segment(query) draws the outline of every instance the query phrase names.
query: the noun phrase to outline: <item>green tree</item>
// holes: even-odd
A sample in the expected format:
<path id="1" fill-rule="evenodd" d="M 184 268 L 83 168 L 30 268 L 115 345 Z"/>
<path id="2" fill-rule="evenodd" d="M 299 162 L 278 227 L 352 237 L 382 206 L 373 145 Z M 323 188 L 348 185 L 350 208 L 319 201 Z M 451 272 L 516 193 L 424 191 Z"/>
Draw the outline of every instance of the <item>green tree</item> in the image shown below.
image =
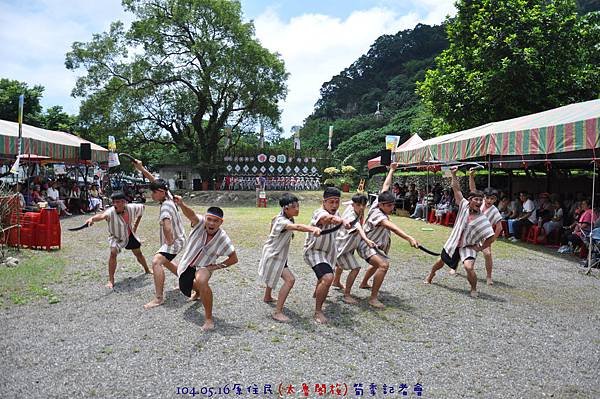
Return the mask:
<path id="1" fill-rule="evenodd" d="M 46 129 L 53 130 L 57 130 L 71 133 L 75 133 L 77 129 L 77 117 L 64 112 L 62 106 L 51 106 L 41 115 L 40 120 L 41 126 Z"/>
<path id="2" fill-rule="evenodd" d="M 219 143 L 224 137 L 224 126 L 232 126 L 234 132 L 245 131 L 259 120 L 270 127 L 277 126 L 280 114 L 276 103 L 285 97 L 287 72 L 279 55 L 269 52 L 254 37 L 254 24 L 242 22 L 241 6 L 238 1 L 216 0 L 123 0 L 124 7 L 136 17 L 127 32 L 121 22 L 114 22 L 108 32 L 94 35 L 90 43 L 74 43 L 66 58 L 66 67 L 73 70 L 83 67 L 88 74 L 78 79 L 73 95 L 85 97 L 86 107 L 93 107 L 95 101 L 101 101 L 103 110 L 111 111 L 102 117 L 111 119 L 111 125 L 126 129 L 126 135 L 171 142 L 195 164 L 199 165 L 201 173 L 208 177 L 213 174 Z"/>
<path id="3" fill-rule="evenodd" d="M 23 123 L 30 124 L 36 126 L 40 126 L 40 115 L 42 108 L 40 104 L 40 100 L 44 91 L 44 86 L 36 85 L 30 88 L 27 83 L 3 78 L 0 81 L 0 119 L 16 122 L 18 119 L 18 104 L 20 95 L 24 93 L 24 100 Z"/>
<path id="4" fill-rule="evenodd" d="M 598 62 L 600 32 L 597 13 L 578 17 L 575 0 L 483 0 L 479 1 L 459 0 L 457 4 L 458 15 L 448 23 L 447 30 L 450 46 L 436 58 L 436 69 L 427 71 L 425 80 L 418 84 L 418 92 L 433 115 L 433 125 L 441 129 L 441 133 L 473 127 L 485 123 L 542 111 L 570 103 L 588 100 L 598 97 L 600 90 L 600 73 Z"/>

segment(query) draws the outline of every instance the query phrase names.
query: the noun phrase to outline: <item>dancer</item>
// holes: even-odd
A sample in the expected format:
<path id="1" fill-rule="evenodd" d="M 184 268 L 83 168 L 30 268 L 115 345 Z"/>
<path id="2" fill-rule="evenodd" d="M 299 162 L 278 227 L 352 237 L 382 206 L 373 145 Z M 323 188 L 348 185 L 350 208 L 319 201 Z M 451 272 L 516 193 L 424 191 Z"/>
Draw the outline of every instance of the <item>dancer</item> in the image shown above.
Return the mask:
<path id="1" fill-rule="evenodd" d="M 494 231 L 494 238 L 492 243 L 499 237 L 503 230 L 502 223 L 501 224 L 502 217 L 499 211 L 495 205 L 498 195 L 497 190 L 489 187 L 482 191 L 484 196 L 480 211 L 488 218 L 488 219 Z M 486 277 L 486 281 L 487 285 L 493 285 L 492 272 L 493 267 L 492 248 L 491 243 L 490 246 L 482 251 L 485 259 Z M 469 190 L 473 192 L 477 191 L 475 180 L 475 168 L 471 168 L 469 171 Z"/>
<path id="2" fill-rule="evenodd" d="M 232 242 L 227 234 L 221 227 L 224 215 L 222 209 L 218 207 L 209 207 L 204 215 L 196 214 L 193 209 L 186 205 L 179 196 L 175 196 L 174 201 L 181 209 L 184 215 L 190 220 L 192 228 L 181 255 L 177 269 L 180 290 L 185 295 L 194 299 L 199 295 L 205 311 L 205 321 L 201 329 L 206 332 L 215 328 L 212 312 L 213 302 L 213 293 L 208 283 L 214 271 L 226 268 L 237 263 L 238 259 Z M 220 263 L 216 263 L 218 258 L 224 256 L 228 258 Z M 191 290 L 195 291 L 193 296 Z"/>
<path id="3" fill-rule="evenodd" d="M 136 231 L 144 211 L 144 205 L 138 204 L 128 204 L 124 192 L 116 192 L 111 195 L 113 206 L 109 208 L 104 212 L 93 216 L 86 220 L 86 225 L 91 226 L 96 222 L 106 220 L 108 224 L 110 252 L 108 263 L 109 282 L 105 286 L 110 289 L 114 289 L 114 277 L 117 265 L 117 255 L 123 249 L 131 250 L 136 257 L 137 261 L 141 264 L 146 274 L 151 274 L 145 258 L 141 251 L 141 244 L 139 239 L 136 235 Z"/>
<path id="4" fill-rule="evenodd" d="M 299 202 L 297 197 L 289 193 L 284 193 L 279 201 L 281 212 L 272 220 L 270 233 L 264 245 L 258 271 L 260 282 L 266 285 L 263 302 L 273 302 L 272 290 L 276 288 L 280 278 L 283 280 L 283 285 L 279 291 L 276 306 L 272 316 L 275 320 L 286 323 L 290 319 L 283 312 L 284 304 L 295 282 L 295 278 L 288 267 L 288 256 L 290 244 L 293 237 L 293 231 L 310 232 L 316 236 L 320 235 L 321 229 L 315 226 L 309 226 L 295 223 L 294 219 L 299 213 Z"/>
<path id="5" fill-rule="evenodd" d="M 467 278 L 470 284 L 470 295 L 474 298 L 478 297 L 477 286 L 477 278 L 474 268 L 474 263 L 478 252 L 490 246 L 494 239 L 494 232 L 488 219 L 481 211 L 483 193 L 479 191 L 470 192 L 466 200 L 462 195 L 456 174 L 457 167 L 451 168 L 452 180 L 451 184 L 455 198 L 455 202 L 460 205 L 455 223 L 451 233 L 442 250 L 441 257 L 433 266 L 424 283 L 431 284 L 436 272 L 446 264 L 453 269 L 457 268 L 459 261 L 462 261 L 467 274 Z"/>
<path id="6" fill-rule="evenodd" d="M 331 285 L 344 291 L 343 302 L 350 304 L 355 304 L 359 302 L 351 294 L 351 290 L 361 266 L 355 257 L 354 253 L 358 246 L 361 240 L 365 241 L 369 247 L 374 247 L 376 244 L 366 236 L 362 227 L 364 220 L 364 212 L 368 200 L 366 196 L 362 194 L 355 194 L 352 198 L 351 204 L 347 207 L 342 216 L 343 220 L 350 221 L 353 226 L 350 230 L 342 229 L 339 230 L 336 237 L 337 254 L 336 267 L 333 284 Z M 347 277 L 345 287 L 341 283 L 340 279 L 344 270 L 349 270 L 350 272 Z"/>
<path id="7" fill-rule="evenodd" d="M 371 288 L 371 294 L 368 302 L 373 308 L 381 309 L 386 306 L 378 299 L 379 291 L 390 265 L 388 254 L 391 246 L 391 234 L 392 232 L 405 240 L 413 247 L 417 248 L 419 244 L 416 239 L 406 233 L 392 222 L 388 216 L 393 212 L 395 201 L 395 196 L 390 190 L 393 174 L 400 164 L 392 163 L 383 185 L 380 193 L 372 205 L 368 213 L 364 227 L 365 235 L 377 245 L 374 247 L 370 247 L 367 242 L 363 241 L 358 246 L 360 256 L 368 262 L 370 266 L 366 272 L 361 283 L 360 288 L 367 289 Z M 373 277 L 373 281 L 372 286 L 368 284 L 371 277 Z"/>
<path id="8" fill-rule="evenodd" d="M 332 267 L 335 263 L 337 255 L 335 234 L 316 234 L 313 232 L 309 232 L 304 243 L 303 256 L 306 263 L 313 269 L 318 281 L 314 294 L 315 300 L 315 308 L 314 319 L 317 323 L 322 324 L 327 323 L 327 319 L 322 311 L 322 307 L 328 293 L 333 280 L 333 269 Z M 332 187 L 328 187 L 324 190 L 322 206 L 314 211 L 310 224 L 312 226 L 320 227 L 321 231 L 335 228 L 341 224 L 346 228 L 350 228 L 350 224 L 339 216 L 337 211 L 340 203 L 341 192 L 336 188 Z"/>
<path id="9" fill-rule="evenodd" d="M 150 309 L 164 304 L 164 292 L 165 274 L 163 266 L 177 276 L 177 268 L 172 262 L 173 260 L 183 247 L 185 242 L 185 233 L 181 216 L 177 208 L 170 195 L 167 182 L 161 179 L 157 179 L 145 168 L 141 160 L 135 160 L 133 163 L 135 168 L 139 171 L 151 182 L 150 187 L 152 199 L 160 204 L 159 216 L 160 234 L 160 247 L 152 259 L 152 266 L 155 289 L 155 297 L 149 302 L 144 305 L 144 309 Z"/>

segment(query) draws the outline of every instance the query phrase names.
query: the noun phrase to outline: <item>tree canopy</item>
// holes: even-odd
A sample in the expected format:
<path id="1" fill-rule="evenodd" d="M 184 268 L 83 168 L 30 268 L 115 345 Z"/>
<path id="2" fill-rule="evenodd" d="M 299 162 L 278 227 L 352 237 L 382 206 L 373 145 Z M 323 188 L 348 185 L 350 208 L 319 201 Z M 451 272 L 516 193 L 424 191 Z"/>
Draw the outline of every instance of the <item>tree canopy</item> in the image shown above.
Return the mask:
<path id="1" fill-rule="evenodd" d="M 520 116 L 598 97 L 600 90 L 600 71 L 598 67 L 600 52 L 600 14 L 594 13 L 578 16 L 577 5 L 573 0 L 485 0 L 476 2 L 461 0 L 457 2 L 458 14 L 447 26 L 449 48 L 436 57 L 436 68 L 427 71 L 425 79 L 418 83 L 418 91 L 437 123 L 441 133 L 469 128 L 490 122 Z"/>
<path id="2" fill-rule="evenodd" d="M 66 66 L 70 69 L 86 68 L 88 74 L 78 79 L 73 95 L 84 97 L 82 122 L 90 127 L 112 126 L 130 137 L 137 136 L 141 140 L 171 143 L 207 176 L 213 173 L 210 169 L 215 162 L 220 140 L 224 137 L 224 127 L 230 125 L 234 133 L 243 131 L 259 122 L 269 126 L 277 126 L 280 114 L 277 103 L 286 96 L 285 81 L 287 77 L 283 62 L 278 55 L 267 50 L 255 39 L 253 25 L 242 21 L 241 5 L 238 1 L 214 0 L 123 0 L 124 7 L 136 17 L 128 31 L 121 22 L 113 22 L 108 32 L 94 35 L 92 41 L 85 43 L 75 42 L 66 58 Z"/>

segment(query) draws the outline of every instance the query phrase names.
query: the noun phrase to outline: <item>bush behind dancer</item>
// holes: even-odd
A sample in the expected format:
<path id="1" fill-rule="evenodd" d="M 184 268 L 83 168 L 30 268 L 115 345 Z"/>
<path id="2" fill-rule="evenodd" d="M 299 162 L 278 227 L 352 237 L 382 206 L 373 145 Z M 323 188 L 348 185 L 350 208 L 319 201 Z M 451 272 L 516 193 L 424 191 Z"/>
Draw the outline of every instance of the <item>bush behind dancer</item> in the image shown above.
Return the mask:
<path id="1" fill-rule="evenodd" d="M 151 301 L 144 305 L 145 310 L 162 305 L 164 302 L 164 295 L 165 273 L 163 267 L 168 269 L 177 277 L 177 268 L 172 262 L 175 257 L 183 248 L 185 241 L 185 233 L 181 216 L 177 208 L 170 195 L 167 182 L 161 179 L 157 179 L 145 168 L 141 160 L 135 160 L 133 163 L 135 168 L 139 171 L 151 182 L 150 187 L 152 199 L 160 204 L 159 219 L 159 229 L 160 247 L 152 259 L 152 266 L 155 289 L 155 296 Z"/>
<path id="2" fill-rule="evenodd" d="M 290 244 L 293 237 L 293 231 L 310 232 L 316 236 L 320 235 L 321 230 L 317 227 L 294 223 L 294 219 L 299 213 L 299 200 L 294 194 L 284 193 L 279 201 L 281 212 L 273 218 L 269 235 L 263 247 L 258 272 L 260 282 L 266 285 L 263 302 L 273 302 L 272 290 L 276 288 L 280 278 L 283 280 L 283 285 L 279 291 L 275 310 L 272 316 L 275 320 L 286 323 L 290 319 L 283 312 L 284 304 L 295 282 L 295 278 L 288 267 L 288 256 Z"/>
<path id="3" fill-rule="evenodd" d="M 393 212 L 395 203 L 395 196 L 390 190 L 393 174 L 399 165 L 398 163 L 392 163 L 379 195 L 372 205 L 368 213 L 364 228 L 366 236 L 376 244 L 376 247 L 369 247 L 367 242 L 363 241 L 358 246 L 360 256 L 370 264 L 361 283 L 360 288 L 366 289 L 371 288 L 371 294 L 368 302 L 370 306 L 380 309 L 386 306 L 378 300 L 379 291 L 390 265 L 388 255 L 391 245 L 391 232 L 407 241 L 411 246 L 416 248 L 419 245 L 416 239 L 406 233 L 390 220 L 389 215 Z M 369 287 L 369 281 L 373 276 L 373 284 Z"/>
<path id="4" fill-rule="evenodd" d="M 103 213 L 95 215 L 84 222 L 90 227 L 96 222 L 106 220 L 108 225 L 110 252 L 108 263 L 108 268 L 109 280 L 105 287 L 112 289 L 114 288 L 114 277 L 117 265 L 117 256 L 122 249 L 126 249 L 131 250 L 136 257 L 137 261 L 141 264 L 146 274 L 151 274 L 145 258 L 141 251 L 141 243 L 136 235 L 136 231 L 144 211 L 144 205 L 138 204 L 128 204 L 124 192 L 116 192 L 111 195 L 113 206 L 109 208 Z"/>
<path id="5" fill-rule="evenodd" d="M 315 299 L 315 309 L 314 318 L 317 323 L 322 324 L 327 323 L 327 319 L 322 311 L 322 307 L 330 288 L 333 278 L 333 269 L 332 267 L 335 263 L 337 255 L 335 234 L 316 234 L 308 232 L 304 243 L 303 256 L 305 261 L 313 270 L 318 280 L 314 295 Z M 322 230 L 332 229 L 341 224 L 346 228 L 350 228 L 350 224 L 339 216 L 337 211 L 340 203 L 341 192 L 337 188 L 331 187 L 324 189 L 322 207 L 315 210 L 313 213 L 310 225 L 318 227 Z"/>
<path id="6" fill-rule="evenodd" d="M 453 190 L 456 203 L 459 207 L 455 223 L 450 235 L 443 248 L 440 259 L 434 264 L 424 283 L 431 284 L 436 272 L 446 264 L 453 269 L 457 268 L 459 261 L 462 261 L 467 274 L 467 278 L 471 288 L 470 293 L 471 297 L 477 297 L 477 278 L 474 268 L 474 263 L 478 252 L 490 246 L 494 239 L 494 232 L 488 219 L 481 211 L 483 193 L 479 191 L 470 192 L 467 200 L 463 196 L 456 176 L 457 167 L 451 168 L 452 180 L 451 186 Z"/>
<path id="7" fill-rule="evenodd" d="M 351 230 L 341 229 L 337 232 L 336 239 L 337 254 L 335 274 L 332 285 L 344 291 L 343 301 L 349 304 L 355 304 L 359 302 L 351 294 L 351 290 L 361 267 L 354 254 L 361 240 L 365 241 L 369 247 L 374 247 L 376 243 L 367 238 L 362 227 L 364 220 L 364 211 L 366 207 L 368 199 L 365 195 L 360 194 L 356 194 L 352 197 L 352 201 L 341 216 L 345 220 L 351 222 L 352 226 Z M 340 279 L 344 270 L 350 270 L 346 280 L 346 286 L 342 285 Z"/>
<path id="8" fill-rule="evenodd" d="M 177 269 L 180 290 L 185 295 L 193 299 L 192 290 L 200 297 L 205 311 L 205 321 L 201 329 L 205 331 L 214 329 L 214 322 L 212 313 L 213 303 L 213 293 L 208 283 L 214 271 L 232 266 L 239 261 L 232 242 L 227 234 L 221 227 L 224 220 L 222 208 L 216 207 L 209 207 L 204 215 L 196 214 L 193 209 L 186 205 L 179 196 L 175 196 L 174 201 L 181 209 L 183 214 L 190 220 L 192 228 L 181 255 Z M 228 257 L 224 262 L 216 263 L 217 259 L 224 256 Z"/>
<path id="9" fill-rule="evenodd" d="M 487 217 L 494 231 L 494 238 L 492 243 L 499 237 L 503 230 L 502 223 L 501 224 L 502 217 L 499 211 L 495 205 L 498 197 L 497 190 L 490 187 L 483 190 L 483 202 L 480 209 L 483 214 Z M 486 277 L 487 285 L 493 285 L 492 272 L 493 268 L 492 247 L 490 243 L 490 246 L 482 250 L 485 259 Z M 471 168 L 469 171 L 469 190 L 473 192 L 477 191 L 475 180 L 475 169 Z"/>

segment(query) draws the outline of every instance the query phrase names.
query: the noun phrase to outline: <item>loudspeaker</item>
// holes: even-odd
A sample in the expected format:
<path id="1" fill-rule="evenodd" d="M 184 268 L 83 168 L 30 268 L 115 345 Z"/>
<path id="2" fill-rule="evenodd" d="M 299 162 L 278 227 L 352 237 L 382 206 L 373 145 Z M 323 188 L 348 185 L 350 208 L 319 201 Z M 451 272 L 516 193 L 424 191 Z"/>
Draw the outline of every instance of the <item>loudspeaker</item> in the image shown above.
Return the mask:
<path id="1" fill-rule="evenodd" d="M 89 143 L 81 143 L 80 146 L 80 160 L 91 160 L 91 144 Z"/>
<path id="2" fill-rule="evenodd" d="M 380 164 L 385 166 L 389 166 L 391 163 L 391 150 L 381 150 L 380 155 Z"/>

